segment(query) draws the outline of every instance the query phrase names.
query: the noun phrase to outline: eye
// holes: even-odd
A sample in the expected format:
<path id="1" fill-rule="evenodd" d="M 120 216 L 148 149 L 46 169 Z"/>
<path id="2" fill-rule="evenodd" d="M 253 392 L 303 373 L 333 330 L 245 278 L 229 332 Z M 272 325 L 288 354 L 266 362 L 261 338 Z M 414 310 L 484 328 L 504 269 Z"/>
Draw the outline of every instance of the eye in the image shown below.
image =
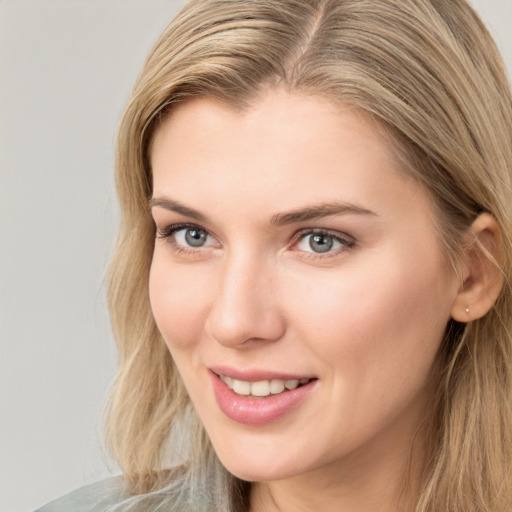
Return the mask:
<path id="1" fill-rule="evenodd" d="M 328 231 L 314 230 L 313 231 L 303 232 L 299 234 L 300 238 L 296 245 L 296 249 L 301 251 L 318 254 L 335 253 L 341 250 L 353 247 L 355 243 L 354 240 L 347 236 L 345 237 L 338 233 L 333 233 Z"/>
<path id="2" fill-rule="evenodd" d="M 201 229 L 193 227 L 189 227 L 180 229 L 174 232 L 174 236 L 177 244 L 179 245 L 193 247 L 201 247 L 207 244 L 209 236 L 207 232 Z"/>
<path id="3" fill-rule="evenodd" d="M 187 249 L 193 249 L 210 246 L 216 246 L 217 244 L 214 238 L 204 229 L 195 225 L 187 225 L 179 224 L 169 226 L 162 231 L 158 231 L 158 236 L 169 241 L 178 248 Z"/>

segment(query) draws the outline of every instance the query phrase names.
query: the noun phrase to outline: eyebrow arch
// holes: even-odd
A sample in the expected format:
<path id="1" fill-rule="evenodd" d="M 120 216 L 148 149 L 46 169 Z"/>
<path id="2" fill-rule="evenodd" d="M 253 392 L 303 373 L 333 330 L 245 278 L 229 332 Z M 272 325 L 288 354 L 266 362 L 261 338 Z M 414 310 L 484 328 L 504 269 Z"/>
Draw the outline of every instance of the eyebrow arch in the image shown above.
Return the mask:
<path id="1" fill-rule="evenodd" d="M 320 218 L 333 215 L 344 214 L 370 215 L 374 216 L 378 215 L 372 211 L 347 202 L 331 202 L 329 203 L 325 203 L 317 204 L 286 213 L 281 213 L 274 215 L 271 219 L 271 225 L 278 227 L 286 225 Z"/>
<path id="2" fill-rule="evenodd" d="M 292 211 L 273 215 L 270 222 L 271 226 L 278 227 L 333 215 L 348 214 L 366 215 L 377 216 L 375 212 L 347 202 L 331 202 L 316 204 Z M 154 207 L 161 207 L 167 210 L 175 212 L 199 221 L 206 221 L 207 219 L 205 215 L 194 209 L 186 206 L 176 200 L 165 197 L 150 198 L 149 205 L 150 209 Z"/>
<path id="3" fill-rule="evenodd" d="M 175 200 L 165 197 L 159 197 L 150 199 L 149 204 L 150 209 L 158 206 L 170 211 L 172 211 L 183 215 L 199 221 L 206 221 L 206 217 L 200 212 L 196 210 L 186 206 L 179 202 Z"/>

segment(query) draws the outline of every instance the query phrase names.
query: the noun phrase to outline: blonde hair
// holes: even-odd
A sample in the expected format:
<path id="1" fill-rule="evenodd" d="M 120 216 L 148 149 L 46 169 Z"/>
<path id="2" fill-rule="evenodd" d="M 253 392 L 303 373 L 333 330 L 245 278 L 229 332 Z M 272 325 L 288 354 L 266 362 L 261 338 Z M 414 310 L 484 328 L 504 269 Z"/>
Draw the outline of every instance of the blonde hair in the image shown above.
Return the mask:
<path id="1" fill-rule="evenodd" d="M 131 492 L 166 496 L 167 510 L 246 510 L 248 487 L 221 467 L 194 413 L 177 371 L 152 317 L 148 295 L 148 279 L 155 233 L 147 205 L 153 187 L 148 154 L 153 134 L 163 116 L 177 103 L 196 96 L 214 97 L 236 108 L 246 108 L 264 89 L 279 84 L 291 90 L 321 96 L 357 107 L 377 120 L 391 134 L 406 170 L 427 188 L 437 206 L 439 230 L 451 256 L 462 252 L 461 238 L 477 215 L 484 211 L 493 215 L 502 231 L 499 264 L 506 283 L 492 310 L 485 317 L 466 325 L 450 322 L 442 348 L 442 366 L 429 440 L 429 463 L 415 512 L 452 511 L 506 511 L 512 507 L 512 293 L 512 102 L 506 71 L 491 36 L 465 0 L 191 0 L 168 26 L 148 57 L 123 116 L 118 135 L 116 178 L 122 213 L 117 250 L 111 265 L 110 304 L 113 326 L 119 347 L 119 371 L 111 399 L 107 432 L 110 446 L 125 474 Z M 172 464 L 181 465 L 179 469 L 163 471 Z"/>

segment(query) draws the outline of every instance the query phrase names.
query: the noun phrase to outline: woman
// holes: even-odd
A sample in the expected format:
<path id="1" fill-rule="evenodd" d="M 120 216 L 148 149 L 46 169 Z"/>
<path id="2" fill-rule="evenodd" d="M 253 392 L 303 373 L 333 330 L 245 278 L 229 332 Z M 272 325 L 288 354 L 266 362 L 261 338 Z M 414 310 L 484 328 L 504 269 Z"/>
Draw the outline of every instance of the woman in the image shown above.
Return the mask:
<path id="1" fill-rule="evenodd" d="M 110 307 L 120 353 L 120 367 L 111 403 L 108 430 L 110 445 L 124 473 L 124 491 L 119 481 L 90 488 L 71 499 L 75 510 L 93 510 L 260 511 L 337 510 L 364 511 L 506 511 L 512 504 L 511 325 L 512 221 L 512 101 L 505 71 L 493 41 L 472 9 L 463 0 L 331 0 L 192 1 L 177 16 L 151 51 L 120 125 L 117 158 L 117 183 L 122 211 L 119 245 L 111 269 Z"/>

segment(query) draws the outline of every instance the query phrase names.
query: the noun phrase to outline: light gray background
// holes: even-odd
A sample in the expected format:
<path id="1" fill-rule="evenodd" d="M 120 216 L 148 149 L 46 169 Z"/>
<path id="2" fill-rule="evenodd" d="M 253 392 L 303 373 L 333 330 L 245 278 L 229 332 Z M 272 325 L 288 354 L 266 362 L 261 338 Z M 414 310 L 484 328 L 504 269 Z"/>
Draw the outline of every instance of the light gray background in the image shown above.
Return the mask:
<path id="1" fill-rule="evenodd" d="M 183 0 L 0 0 L 0 313 L 0 419 L 0 512 L 27 512 L 70 490 L 108 475 L 116 466 L 106 461 L 101 448 L 101 411 L 104 397 L 112 381 L 116 360 L 105 304 L 103 278 L 115 230 L 116 208 L 112 176 L 115 131 L 121 111 L 147 51 Z M 500 44 L 510 71 L 512 67 L 512 0 L 472 0 Z"/>

